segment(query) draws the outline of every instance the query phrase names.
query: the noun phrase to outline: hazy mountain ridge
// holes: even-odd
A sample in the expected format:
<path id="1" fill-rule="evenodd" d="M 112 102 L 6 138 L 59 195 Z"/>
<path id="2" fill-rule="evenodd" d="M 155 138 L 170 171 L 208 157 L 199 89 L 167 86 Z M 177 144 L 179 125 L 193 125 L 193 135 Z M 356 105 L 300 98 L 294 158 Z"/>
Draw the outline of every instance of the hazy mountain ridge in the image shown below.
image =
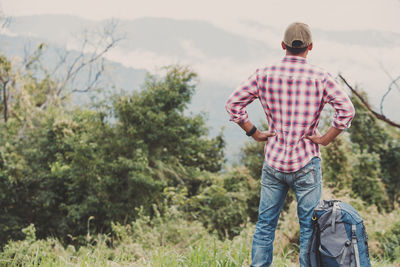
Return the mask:
<path id="1" fill-rule="evenodd" d="M 369 46 L 386 47 L 394 47 L 400 45 L 400 34 L 395 32 L 386 31 L 370 30 L 326 30 L 318 28 L 313 28 L 311 24 L 311 26 L 314 42 L 326 41 L 344 44 L 353 45 Z M 273 33 L 281 37 L 282 33 L 280 29 L 271 25 L 265 25 L 260 23 L 256 21 L 248 20 L 241 20 L 240 23 L 241 24 L 254 29 L 260 32 L 268 32 Z"/>
<path id="2" fill-rule="evenodd" d="M 194 20 L 179 20 L 167 18 L 150 18 L 146 17 L 132 20 L 118 20 L 118 31 L 126 34 L 126 39 L 118 47 L 124 50 L 144 49 L 167 54 L 182 55 L 181 42 L 185 40 L 190 40 L 208 56 L 217 58 L 232 57 L 238 59 L 250 60 L 263 57 L 273 50 L 279 51 L 279 47 L 271 47 L 262 42 L 241 36 L 218 27 L 206 21 Z M 84 29 L 89 30 L 107 24 L 110 20 L 93 21 L 70 15 L 37 15 L 33 16 L 24 16 L 13 18 L 9 28 L 11 32 L 21 35 L 31 35 L 35 37 L 44 38 L 58 44 L 65 44 L 71 39 L 71 35 L 76 36 Z M 328 31 L 316 28 L 312 30 L 316 41 L 324 40 L 344 44 L 370 46 L 396 46 L 400 44 L 400 34 L 392 32 L 369 30 Z M 252 26 L 273 31 L 280 37 L 281 33 L 276 28 L 253 23 Z"/>
<path id="3" fill-rule="evenodd" d="M 193 66 L 194 71 L 199 73 L 199 83 L 196 94 L 189 108 L 189 112 L 207 112 L 209 119 L 208 123 L 212 128 L 211 134 L 213 135 L 220 131 L 221 127 L 226 127 L 225 132 L 230 158 L 238 151 L 238 147 L 246 138 L 239 129 L 229 121 L 224 108 L 224 102 L 235 87 L 250 75 L 255 68 L 279 60 L 283 54 L 279 46 L 281 34 L 276 27 L 252 22 L 243 23 L 248 29 L 252 29 L 253 34 L 248 34 L 230 31 L 205 21 L 193 20 L 178 20 L 167 18 L 142 18 L 133 20 L 119 20 L 117 29 L 118 33 L 125 34 L 125 39 L 107 56 L 109 65 L 114 66 L 105 78 L 118 88 L 124 88 L 129 91 L 137 88 L 143 80 L 145 69 L 152 71 L 156 67 L 176 63 Z M 329 31 L 313 28 L 313 34 L 316 45 L 311 54 L 312 62 L 327 68 L 331 71 L 340 71 L 346 75 L 353 84 L 358 83 L 368 92 L 373 103 L 377 104 L 388 82 L 388 76 L 380 70 L 377 60 L 371 54 L 379 55 L 393 74 L 400 73 L 394 51 L 400 43 L 400 34 L 390 32 L 370 31 Z M 92 21 L 69 15 L 39 15 L 14 18 L 8 30 L 12 34 L 20 37 L 2 36 L 1 39 L 15 44 L 5 53 L 9 55 L 21 54 L 23 44 L 29 39 L 46 42 L 51 46 L 58 46 L 58 50 L 77 46 L 82 30 L 98 30 L 110 20 Z M 258 103 L 251 105 L 249 112 L 253 121 L 258 122 L 264 116 Z M 395 119 L 400 115 L 395 112 L 396 106 L 389 97 L 384 110 Z"/>
<path id="4" fill-rule="evenodd" d="M 217 58 L 221 58 L 229 56 L 237 56 L 239 59 L 259 57 L 261 52 L 248 48 L 257 47 L 265 49 L 265 45 L 259 42 L 243 38 L 239 36 L 225 31 L 207 22 L 191 20 L 181 21 L 165 18 L 144 18 L 133 20 L 118 20 L 118 32 L 125 34 L 125 39 L 120 43 L 119 48 L 125 51 L 129 51 L 137 49 L 144 49 L 168 55 L 182 55 L 181 41 L 191 40 L 195 43 L 197 47 L 201 47 L 204 53 Z M 43 38 L 59 45 L 64 44 L 71 40 L 71 35 L 77 36 L 84 29 L 90 30 L 103 25 L 107 24 L 109 20 L 95 22 L 68 15 L 37 15 L 35 16 L 24 16 L 14 18 L 9 28 L 10 32 L 20 35 Z M 207 38 L 203 37 L 207 34 Z"/>

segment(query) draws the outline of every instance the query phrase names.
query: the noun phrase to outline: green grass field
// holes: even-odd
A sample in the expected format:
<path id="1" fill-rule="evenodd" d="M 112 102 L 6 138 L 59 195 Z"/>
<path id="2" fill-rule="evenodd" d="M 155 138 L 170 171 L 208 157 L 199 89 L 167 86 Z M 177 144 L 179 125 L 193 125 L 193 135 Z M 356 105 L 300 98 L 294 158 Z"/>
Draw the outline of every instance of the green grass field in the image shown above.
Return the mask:
<path id="1" fill-rule="evenodd" d="M 250 266 L 251 240 L 254 229 L 254 224 L 249 223 L 240 234 L 231 240 L 227 239 L 223 241 L 219 240 L 216 233 L 210 233 L 198 222 L 189 222 L 173 212 L 168 212 L 164 215 L 154 218 L 150 222 L 148 217 L 144 216 L 128 225 L 113 224 L 113 233 L 106 235 L 102 234 L 92 235 L 88 233 L 85 246 L 78 248 L 70 245 L 65 247 L 56 239 L 38 240 L 35 235 L 35 230 L 33 224 L 23 230 L 26 235 L 25 240 L 9 242 L 0 254 L 0 260 L 1 266 L 194 266 L 214 267 L 221 266 Z M 397 211 L 390 213 L 378 213 L 375 207 L 363 208 L 362 203 L 341 196 L 341 198 L 351 203 L 357 208 L 364 219 L 369 236 L 369 245 L 373 266 L 400 266 L 400 259 L 396 258 L 400 250 L 398 237 L 394 231 L 394 235 L 389 235 L 391 241 L 382 245 L 381 241 L 390 228 L 398 221 L 400 217 Z M 274 257 L 273 266 L 298 266 L 298 247 L 297 242 L 299 231 L 296 215 L 296 203 L 292 202 L 287 212 L 283 213 L 279 222 L 274 245 Z M 325 190 L 325 197 L 335 197 Z M 387 251 L 391 251 L 390 256 Z"/>

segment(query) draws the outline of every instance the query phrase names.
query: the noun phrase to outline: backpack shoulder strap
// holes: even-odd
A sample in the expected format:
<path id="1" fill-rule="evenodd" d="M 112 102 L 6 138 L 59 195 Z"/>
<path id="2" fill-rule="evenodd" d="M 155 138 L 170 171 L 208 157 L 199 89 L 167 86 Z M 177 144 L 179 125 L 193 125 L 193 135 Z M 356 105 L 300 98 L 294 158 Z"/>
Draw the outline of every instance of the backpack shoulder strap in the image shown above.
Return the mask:
<path id="1" fill-rule="evenodd" d="M 352 225 L 352 243 L 354 252 L 355 264 L 356 267 L 360 267 L 360 262 L 358 246 L 358 240 L 356 234 L 356 225 Z M 354 267 L 353 263 L 354 264 L 352 260 L 352 267 L 353 265 Z"/>
<path id="2" fill-rule="evenodd" d="M 316 215 L 315 211 L 314 211 L 312 219 L 313 223 L 313 230 L 312 235 L 309 241 L 308 248 L 308 255 L 311 267 L 322 267 L 321 262 L 321 257 L 318 247 L 319 249 L 320 243 L 320 228 L 318 223 L 318 219 Z"/>
<path id="3" fill-rule="evenodd" d="M 334 202 L 332 209 L 331 220 L 331 232 L 334 233 L 335 233 L 335 227 L 336 219 L 336 215 L 338 208 L 338 202 Z"/>

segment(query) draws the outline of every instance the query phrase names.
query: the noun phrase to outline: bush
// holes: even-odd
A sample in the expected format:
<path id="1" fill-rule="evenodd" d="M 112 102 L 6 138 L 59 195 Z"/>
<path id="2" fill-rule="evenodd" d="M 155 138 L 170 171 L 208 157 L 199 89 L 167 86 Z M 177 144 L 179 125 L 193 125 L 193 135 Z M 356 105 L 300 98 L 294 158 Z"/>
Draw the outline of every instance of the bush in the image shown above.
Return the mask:
<path id="1" fill-rule="evenodd" d="M 95 217 L 90 222 L 90 228 L 93 233 L 106 233 L 111 231 L 111 222 L 125 223 L 136 219 L 138 215 L 137 208 L 143 206 L 143 212 L 150 216 L 156 215 L 152 204 L 160 205 L 163 201 L 163 189 L 169 186 L 178 187 L 186 187 L 189 196 L 197 194 L 201 184 L 198 173 L 219 171 L 224 161 L 223 149 L 225 145 L 221 134 L 213 138 L 208 138 L 204 118 L 200 115 L 186 115 L 185 110 L 194 92 L 196 75 L 187 68 L 175 66 L 167 68 L 165 76 L 159 77 L 149 75 L 142 91 L 136 92 L 129 96 L 115 96 L 111 101 L 110 107 L 104 107 L 105 111 L 65 107 L 56 105 L 40 111 L 40 115 L 32 117 L 32 124 L 28 126 L 15 123 L 15 119 L 10 119 L 8 124 L 0 123 L 0 187 L 0 203 L 3 208 L 0 218 L 0 246 L 9 240 L 22 238 L 20 230 L 32 223 L 36 226 L 38 239 L 56 235 L 64 242 L 76 245 L 84 244 L 88 218 Z M 109 118 L 105 114 L 112 114 Z"/>
<path id="2" fill-rule="evenodd" d="M 364 152 L 356 155 L 356 159 L 354 163 L 351 171 L 352 175 L 352 182 L 351 186 L 352 190 L 352 196 L 359 197 L 363 200 L 369 205 L 376 205 L 379 210 L 388 209 L 389 202 L 384 185 L 381 180 L 381 174 L 379 162 L 379 156 L 375 153 L 368 153 Z"/>
<path id="3" fill-rule="evenodd" d="M 391 261 L 395 261 L 400 263 L 400 223 L 399 221 L 390 227 L 390 228 L 381 238 L 381 248 L 383 252 L 384 258 L 389 260 Z"/>

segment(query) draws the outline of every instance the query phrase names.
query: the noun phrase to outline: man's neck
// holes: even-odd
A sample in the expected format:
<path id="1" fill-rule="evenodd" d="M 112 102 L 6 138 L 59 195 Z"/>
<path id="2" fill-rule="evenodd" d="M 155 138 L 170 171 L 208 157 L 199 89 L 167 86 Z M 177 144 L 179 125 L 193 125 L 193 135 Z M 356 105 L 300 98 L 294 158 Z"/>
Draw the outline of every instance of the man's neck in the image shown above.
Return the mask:
<path id="1" fill-rule="evenodd" d="M 295 56 L 300 57 L 307 58 L 307 53 L 308 55 L 307 50 L 305 53 L 297 54 L 291 54 L 290 52 L 286 51 L 286 56 Z"/>

